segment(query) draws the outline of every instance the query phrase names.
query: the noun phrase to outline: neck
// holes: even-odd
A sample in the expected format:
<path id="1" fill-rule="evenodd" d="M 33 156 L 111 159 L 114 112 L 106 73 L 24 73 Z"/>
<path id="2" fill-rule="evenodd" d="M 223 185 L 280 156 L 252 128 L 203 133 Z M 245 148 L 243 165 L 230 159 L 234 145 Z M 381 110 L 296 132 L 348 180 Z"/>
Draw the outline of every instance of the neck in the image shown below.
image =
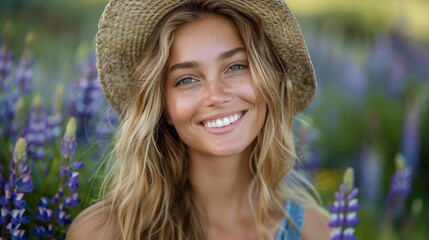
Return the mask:
<path id="1" fill-rule="evenodd" d="M 251 216 L 250 205 L 248 197 L 249 189 L 252 179 L 249 167 L 250 151 L 245 151 L 237 155 L 225 157 L 208 156 L 189 151 L 190 165 L 190 182 L 193 188 L 193 191 L 198 202 L 203 206 L 208 218 L 208 222 L 229 221 L 234 221 L 239 218 Z"/>

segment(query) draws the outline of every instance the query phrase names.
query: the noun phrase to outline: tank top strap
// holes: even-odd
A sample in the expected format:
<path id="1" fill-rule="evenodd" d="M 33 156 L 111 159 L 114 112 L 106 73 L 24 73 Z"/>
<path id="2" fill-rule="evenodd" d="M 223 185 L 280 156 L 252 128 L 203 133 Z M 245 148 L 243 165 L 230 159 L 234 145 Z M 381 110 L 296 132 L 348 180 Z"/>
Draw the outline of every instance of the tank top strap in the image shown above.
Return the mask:
<path id="1" fill-rule="evenodd" d="M 286 218 L 283 218 L 281 223 L 281 227 L 280 227 L 276 237 L 276 240 L 301 240 L 300 231 L 302 227 L 303 223 L 304 213 L 304 208 L 300 205 L 294 202 L 290 201 L 286 201 L 285 206 L 285 210 L 289 215 L 292 220 L 293 220 L 297 227 L 297 228 L 292 224 L 288 222 Z"/>

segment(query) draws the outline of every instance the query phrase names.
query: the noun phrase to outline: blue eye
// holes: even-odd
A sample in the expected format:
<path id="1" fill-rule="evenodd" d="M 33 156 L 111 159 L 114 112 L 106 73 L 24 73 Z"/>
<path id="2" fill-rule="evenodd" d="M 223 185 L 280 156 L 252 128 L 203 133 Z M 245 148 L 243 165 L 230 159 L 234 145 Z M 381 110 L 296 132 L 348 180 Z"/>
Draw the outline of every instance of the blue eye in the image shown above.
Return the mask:
<path id="1" fill-rule="evenodd" d="M 191 84 L 191 83 L 195 82 L 195 79 L 188 77 L 187 77 L 180 79 L 176 84 L 176 86 L 183 85 Z"/>
<path id="2" fill-rule="evenodd" d="M 233 72 L 242 70 L 247 68 L 247 65 L 243 64 L 236 64 L 234 65 L 229 68 L 228 68 L 227 72 Z"/>

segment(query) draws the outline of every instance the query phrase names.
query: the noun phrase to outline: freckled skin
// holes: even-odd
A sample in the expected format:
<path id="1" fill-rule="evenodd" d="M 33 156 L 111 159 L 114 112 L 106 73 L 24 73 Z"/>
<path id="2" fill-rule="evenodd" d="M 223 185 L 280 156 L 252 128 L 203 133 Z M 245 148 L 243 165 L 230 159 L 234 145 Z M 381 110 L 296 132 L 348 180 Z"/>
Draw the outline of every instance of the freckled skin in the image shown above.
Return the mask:
<path id="1" fill-rule="evenodd" d="M 222 157 L 246 153 L 246 156 L 252 149 L 252 144 L 263 125 L 266 113 L 266 104 L 261 98 L 257 98 L 251 75 L 248 67 L 238 70 L 230 67 L 237 63 L 247 63 L 248 59 L 241 39 L 233 26 L 225 19 L 219 16 L 209 15 L 197 21 L 183 25 L 176 32 L 170 54 L 169 67 L 182 62 L 191 62 L 196 65 L 191 68 L 182 68 L 169 72 L 166 82 L 166 109 L 169 117 L 168 122 L 174 126 L 180 137 L 188 147 L 189 155 L 195 154 Z M 203 127 L 202 121 L 215 115 L 220 116 L 233 112 L 241 112 L 246 111 L 237 128 L 227 133 L 218 135 L 212 134 Z M 223 53 L 240 47 L 244 50 L 224 59 L 218 57 Z M 192 84 L 174 85 L 183 77 L 192 78 Z"/>

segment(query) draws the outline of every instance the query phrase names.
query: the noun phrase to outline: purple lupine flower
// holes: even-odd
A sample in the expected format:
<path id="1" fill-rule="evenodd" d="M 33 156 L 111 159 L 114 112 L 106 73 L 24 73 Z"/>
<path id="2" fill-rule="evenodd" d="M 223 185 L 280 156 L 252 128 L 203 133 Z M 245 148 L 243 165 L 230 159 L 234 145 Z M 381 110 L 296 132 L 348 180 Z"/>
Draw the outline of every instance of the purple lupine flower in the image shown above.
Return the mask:
<path id="1" fill-rule="evenodd" d="M 88 135 L 88 133 L 94 129 L 93 125 L 95 124 L 95 118 L 103 107 L 105 106 L 103 95 L 98 78 L 95 57 L 91 56 L 83 66 L 82 75 L 74 84 L 72 88 L 71 97 L 69 101 L 69 107 L 71 116 L 75 117 L 78 123 L 76 135 L 80 138 Z"/>
<path id="2" fill-rule="evenodd" d="M 52 203 L 57 204 L 59 203 L 61 197 L 62 199 L 64 196 L 64 190 L 62 186 L 62 182 L 61 182 L 58 192 L 56 193 L 52 199 Z M 63 179 L 63 176 L 62 177 Z"/>
<path id="3" fill-rule="evenodd" d="M 30 219 L 29 216 L 24 216 L 25 209 L 24 208 L 20 208 L 18 209 L 13 209 L 10 214 L 11 218 L 11 223 L 17 225 L 17 224 L 28 223 Z"/>
<path id="4" fill-rule="evenodd" d="M 34 59 L 30 49 L 35 37 L 34 33 L 33 32 L 29 32 L 26 36 L 25 43 L 25 47 L 23 52 L 19 60 L 18 67 L 18 68 L 15 74 L 14 83 L 18 88 L 20 93 L 28 93 L 30 90 L 33 77 L 33 73 Z"/>
<path id="5" fill-rule="evenodd" d="M 390 36 L 391 44 L 395 54 L 401 59 L 405 65 L 406 70 L 405 71 L 409 74 L 417 77 L 423 80 L 429 80 L 429 70 L 427 67 L 429 64 L 429 52 L 426 46 L 418 43 L 414 41 L 409 41 L 405 34 L 400 31 L 394 31 Z"/>
<path id="6" fill-rule="evenodd" d="M 380 90 L 385 91 L 392 96 L 397 97 L 402 95 L 405 89 L 405 82 L 409 69 L 407 69 L 406 62 L 402 55 L 394 45 L 394 40 L 392 36 L 378 35 L 376 38 L 374 49 L 368 56 L 367 63 L 368 75 L 371 81 L 375 83 L 374 85 L 378 86 Z"/>
<path id="7" fill-rule="evenodd" d="M 79 198 L 77 193 L 76 192 L 74 193 L 70 196 L 65 198 L 64 204 L 65 202 L 65 207 L 69 209 L 80 204 L 81 201 L 80 198 Z"/>
<path id="8" fill-rule="evenodd" d="M 378 86 L 379 88 L 386 89 L 386 85 L 389 86 L 388 82 L 385 82 L 390 79 L 390 71 L 392 67 L 393 51 L 391 46 L 391 42 L 388 36 L 382 35 L 376 35 L 374 47 L 368 55 L 366 63 L 367 63 L 367 70 L 368 76 L 374 86 Z"/>
<path id="9" fill-rule="evenodd" d="M 46 237 L 51 238 L 53 234 L 53 228 L 52 224 L 49 224 L 46 228 L 42 226 L 38 226 L 33 229 L 32 232 L 33 235 L 40 238 Z"/>
<path id="10" fill-rule="evenodd" d="M 9 75 L 11 71 L 13 59 L 13 55 L 12 52 L 8 51 L 6 44 L 6 42 L 8 39 L 12 29 L 12 25 L 11 21 L 7 21 L 4 28 L 3 32 L 0 33 L 0 91 L 1 89 L 2 83 Z"/>
<path id="11" fill-rule="evenodd" d="M 411 190 L 410 188 L 411 184 L 411 170 L 405 163 L 405 159 L 401 154 L 397 154 L 395 158 L 396 170 L 391 179 L 389 188 L 387 208 L 386 217 L 390 220 L 395 217 L 399 216 L 402 210 L 404 201 L 409 194 Z"/>
<path id="12" fill-rule="evenodd" d="M 20 124 L 18 124 L 16 114 L 18 100 L 22 94 L 28 93 L 31 87 L 33 63 L 33 57 L 30 50 L 35 35 L 31 32 L 27 34 L 26 39 L 25 47 L 16 70 L 13 81 L 7 81 L 6 77 L 10 74 L 12 66 L 12 58 L 5 48 L 1 46 L 0 55 L 6 55 L 6 62 L 4 56 L 0 56 L 0 63 L 2 70 L 0 85 L 0 120 L 2 126 L 0 130 L 1 134 L 9 133 L 11 141 L 15 142 L 19 135 L 19 130 Z"/>
<path id="13" fill-rule="evenodd" d="M 18 91 L 17 89 L 13 87 L 9 87 L 9 88 L 6 93 L 2 94 L 4 95 L 5 107 L 5 125 L 3 126 L 7 127 L 4 130 L 9 132 L 11 128 L 12 129 L 13 129 L 12 125 L 14 120 L 15 120 L 16 114 L 17 104 L 20 96 Z"/>
<path id="14" fill-rule="evenodd" d="M 23 208 L 25 207 L 26 203 L 24 199 L 24 193 L 20 192 L 19 191 L 16 195 L 16 196 L 14 200 L 14 204 L 18 209 Z"/>
<path id="15" fill-rule="evenodd" d="M 45 233 L 46 232 L 45 227 L 41 226 L 36 226 L 36 227 L 32 229 L 32 234 L 37 237 L 41 238 L 44 237 Z"/>
<path id="16" fill-rule="evenodd" d="M 62 204 L 61 207 L 58 212 L 57 214 L 57 218 L 60 225 L 69 225 L 71 222 L 70 214 L 69 214 L 62 209 Z"/>
<path id="17" fill-rule="evenodd" d="M 17 179 L 16 185 L 17 191 L 22 192 L 30 192 L 33 190 L 34 186 L 32 181 L 30 175 L 24 175 Z M 29 169 L 29 167 L 26 168 Z"/>
<path id="18" fill-rule="evenodd" d="M 387 89 L 389 93 L 393 96 L 401 96 L 403 93 L 405 89 L 406 82 L 407 72 L 406 66 L 403 58 L 402 58 L 396 54 L 395 53 L 391 61 L 390 74 L 389 83 L 388 81 Z"/>
<path id="19" fill-rule="evenodd" d="M 8 79 L 4 79 L 0 84 L 0 135 L 8 134 L 11 128 L 11 126 L 15 118 L 16 108 L 17 103 L 20 95 L 18 90 Z"/>
<path id="20" fill-rule="evenodd" d="M 0 43 L 0 93 L 4 93 L 9 85 L 6 83 L 6 79 L 9 77 L 13 64 L 13 56 L 12 51 L 11 53 L 1 41 Z"/>
<path id="21" fill-rule="evenodd" d="M 9 210 L 5 207 L 3 206 L 0 210 L 0 224 L 2 224 L 6 221 L 9 214 Z"/>
<path id="22" fill-rule="evenodd" d="M 84 162 L 80 161 L 74 161 L 71 166 L 72 166 L 73 169 L 77 170 L 81 170 L 84 166 Z"/>
<path id="23" fill-rule="evenodd" d="M 67 185 L 69 189 L 73 192 L 76 192 L 78 189 L 78 179 L 79 173 L 74 171 L 73 172 L 69 172 L 68 181 Z"/>
<path id="24" fill-rule="evenodd" d="M 59 190 L 57 194 L 54 198 L 56 203 L 58 203 L 57 214 L 56 216 L 58 221 L 61 225 L 67 225 L 71 223 L 71 219 L 70 216 L 63 207 L 65 205 L 68 209 L 81 203 L 77 193 L 78 187 L 78 180 L 79 172 L 70 170 L 70 166 L 74 169 L 82 169 L 83 165 L 83 162 L 77 161 L 71 162 L 72 158 L 74 155 L 77 143 L 76 142 L 76 120 L 72 117 L 66 127 L 66 132 L 62 140 L 61 148 L 61 152 L 65 159 L 65 165 L 60 167 L 61 181 L 63 183 L 67 176 L 67 182 L 66 184 L 72 195 L 68 196 L 64 195 L 63 185 L 61 183 Z M 62 202 L 58 202 L 59 198 L 62 198 Z"/>
<path id="25" fill-rule="evenodd" d="M 35 217 L 40 220 L 44 222 L 51 220 L 53 213 L 53 211 L 52 210 L 48 208 L 49 203 L 50 203 L 49 199 L 45 197 L 41 197 L 41 198 L 38 204 L 38 210 L 35 214 Z"/>
<path id="26" fill-rule="evenodd" d="M 83 169 L 83 162 L 77 161 L 72 162 L 71 160 L 74 155 L 77 144 L 76 139 L 76 122 L 74 118 L 71 118 L 67 126 L 66 131 L 61 143 L 61 151 L 66 161 L 64 166 L 60 166 L 60 173 L 63 179 L 66 175 L 68 177 L 68 181 L 67 185 L 72 192 L 76 192 L 78 188 L 78 179 L 79 173 L 76 171 L 70 171 L 70 165 L 74 169 Z"/>
<path id="27" fill-rule="evenodd" d="M 37 237 L 41 238 L 48 237 L 48 238 L 52 237 L 53 231 L 53 224 L 51 223 L 53 218 L 54 212 L 53 210 L 49 208 L 49 206 L 51 202 L 48 197 L 41 197 L 39 202 L 38 205 L 38 211 L 36 211 L 34 215 L 35 215 L 36 219 L 37 219 L 43 222 L 42 225 L 36 226 L 36 227 L 32 229 L 32 234 Z"/>
<path id="28" fill-rule="evenodd" d="M 357 196 L 359 191 L 354 186 L 354 174 L 352 168 L 348 168 L 345 173 L 343 183 L 341 184 L 339 192 L 335 192 L 335 199 L 334 204 L 331 205 L 330 208 L 332 218 L 329 223 L 329 227 L 333 229 L 331 237 L 331 240 L 355 240 L 354 228 L 358 223 L 357 210 L 358 212 L 359 206 Z"/>
<path id="29" fill-rule="evenodd" d="M 69 166 L 60 166 L 59 171 L 61 176 L 67 176 L 69 172 L 70 171 Z"/>
<path id="30" fill-rule="evenodd" d="M 364 144 L 359 157 L 359 171 L 355 174 L 359 175 L 359 186 L 372 186 L 370 187 L 366 187 L 361 189 L 360 195 L 363 202 L 371 203 L 370 206 L 375 206 L 381 196 L 381 177 L 382 173 L 381 160 L 381 155 L 373 148 Z"/>
<path id="31" fill-rule="evenodd" d="M 96 136 L 97 134 L 99 152 L 103 152 L 106 148 L 108 145 L 115 130 L 119 123 L 119 117 L 116 113 L 112 108 L 109 108 L 101 114 L 101 121 L 97 124 L 96 129 Z"/>
<path id="32" fill-rule="evenodd" d="M 11 23 L 10 21 L 6 23 L 4 32 L 0 32 L 0 137 L 8 131 L 9 127 L 8 121 L 10 109 L 9 99 L 11 84 L 7 80 L 11 72 L 13 64 L 13 59 L 14 57 L 12 52 L 7 48 L 6 44 L 6 40 L 8 39 L 11 27 Z"/>
<path id="33" fill-rule="evenodd" d="M 22 136 L 22 132 L 24 128 L 25 122 L 25 107 L 24 100 L 22 96 L 20 96 L 15 106 L 15 111 L 13 115 L 14 117 L 11 122 L 9 122 L 10 129 L 9 130 L 9 138 L 13 143 L 17 140 L 19 136 Z"/>
<path id="34" fill-rule="evenodd" d="M 13 56 L 12 52 L 8 51 L 8 50 L 5 45 L 0 45 L 0 89 L 2 89 L 4 81 L 9 77 L 13 64 L 12 65 L 13 61 L 14 56 Z"/>
<path id="35" fill-rule="evenodd" d="M 26 203 L 24 199 L 24 193 L 32 192 L 34 186 L 30 176 L 31 169 L 27 164 L 27 144 L 25 138 L 19 138 L 16 143 L 12 157 L 13 161 L 10 162 L 10 174 L 8 180 L 4 186 L 4 195 L 0 197 L 0 202 L 2 206 L 1 215 L 1 222 L 3 225 L 3 230 L 7 228 L 8 232 L 2 231 L 1 237 L 4 239 L 8 233 L 13 239 L 25 239 L 23 236 L 26 232 L 20 228 L 21 225 L 26 223 L 29 221 L 29 217 L 24 215 Z"/>
<path id="36" fill-rule="evenodd" d="M 12 225 L 8 225 L 7 231 L 8 230 L 9 230 L 11 237 L 12 240 L 25 240 L 29 239 L 25 237 L 24 238 L 25 230 L 19 229 L 19 225 L 16 225 L 13 229 Z"/>
<path id="37" fill-rule="evenodd" d="M 47 138 L 47 134 L 49 130 L 48 128 L 46 114 L 45 109 L 42 104 L 41 96 L 37 94 L 34 98 L 28 117 L 27 122 L 27 126 L 24 132 L 24 135 L 28 143 L 28 153 L 29 157 L 33 160 L 42 160 L 45 155 L 45 146 Z"/>
<path id="38" fill-rule="evenodd" d="M 61 130 L 61 125 L 63 118 L 61 112 L 55 112 L 57 113 L 50 114 L 47 118 L 47 125 L 48 129 L 47 136 L 47 140 L 52 142 L 55 139 L 60 136 Z"/>
<path id="39" fill-rule="evenodd" d="M 11 175 L 14 181 L 17 181 L 13 184 L 16 186 L 15 192 L 20 192 L 27 193 L 32 191 L 34 187 L 30 177 L 30 172 L 31 170 L 29 166 L 26 162 L 27 160 L 27 155 L 26 151 L 27 145 L 25 138 L 19 138 L 15 146 L 13 154 L 13 161 L 10 165 L 12 173 Z"/>
<path id="40" fill-rule="evenodd" d="M 52 224 L 48 224 L 48 227 L 46 229 L 46 236 L 48 237 L 52 237 L 53 235 L 53 225 Z"/>
<path id="41" fill-rule="evenodd" d="M 320 165 L 319 159 L 314 148 L 314 145 L 317 139 L 317 134 L 314 129 L 313 129 L 306 123 L 300 123 L 297 127 L 297 134 L 294 134 L 297 136 L 296 145 L 296 153 L 300 160 L 302 164 L 297 164 L 296 166 L 299 170 L 303 171 L 305 175 L 309 177 L 310 179 L 313 178 L 315 171 Z"/>
<path id="42" fill-rule="evenodd" d="M 33 236 L 46 237 L 62 238 L 63 231 L 60 230 L 71 223 L 71 216 L 69 212 L 69 209 L 80 204 L 81 201 L 77 192 L 78 190 L 78 182 L 79 170 L 83 168 L 83 162 L 77 161 L 72 161 L 76 147 L 76 120 L 72 117 L 68 122 L 64 136 L 61 142 L 61 152 L 64 158 L 64 164 L 60 166 L 59 170 L 60 176 L 60 183 L 57 192 L 51 200 L 47 198 L 41 198 L 39 202 L 38 209 L 35 213 L 36 218 L 42 222 L 41 224 L 32 230 Z"/>
<path id="43" fill-rule="evenodd" d="M 407 104 L 404 116 L 405 116 L 403 127 L 402 139 L 401 144 L 401 152 L 403 155 L 405 162 L 405 164 L 409 167 L 411 172 L 415 172 L 418 165 L 419 157 L 421 149 L 420 134 L 420 128 L 422 116 L 422 110 L 419 97 L 418 95 L 414 100 Z"/>
<path id="44" fill-rule="evenodd" d="M 52 142 L 55 139 L 60 136 L 61 132 L 61 125 L 63 118 L 61 111 L 62 110 L 62 106 L 64 91 L 64 85 L 62 84 L 58 84 L 56 88 L 55 93 L 53 97 L 53 104 L 49 114 L 47 118 L 48 131 L 47 136 L 47 140 Z"/>
<path id="45" fill-rule="evenodd" d="M 5 181 L 5 178 L 3 176 L 3 172 L 4 170 L 2 166 L 0 164 L 0 189 L 4 189 L 3 188 L 3 185 Z M 0 191 L 1 193 L 1 190 Z"/>
<path id="46" fill-rule="evenodd" d="M 345 54 L 340 58 L 342 59 L 339 65 L 339 69 L 343 69 L 345 76 L 343 82 L 343 88 L 349 93 L 348 96 L 351 99 L 355 101 L 362 101 L 368 93 L 368 79 L 365 75 L 363 70 L 353 61 L 350 54 Z"/>
<path id="47" fill-rule="evenodd" d="M 68 167 L 69 160 L 74 156 L 75 150 L 77 145 L 76 138 L 76 120 L 72 117 L 69 121 L 68 126 L 67 124 L 66 132 L 61 142 L 61 152 L 66 160 L 66 165 L 64 165 L 64 167 Z"/>

